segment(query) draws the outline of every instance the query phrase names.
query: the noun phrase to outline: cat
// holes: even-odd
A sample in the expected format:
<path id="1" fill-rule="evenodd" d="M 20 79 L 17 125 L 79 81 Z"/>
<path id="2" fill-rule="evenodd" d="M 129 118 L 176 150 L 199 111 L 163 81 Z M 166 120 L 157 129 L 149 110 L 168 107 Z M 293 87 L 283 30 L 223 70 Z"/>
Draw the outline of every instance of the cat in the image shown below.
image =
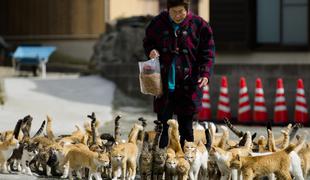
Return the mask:
<path id="1" fill-rule="evenodd" d="M 189 162 L 182 157 L 180 158 L 178 158 L 177 168 L 176 166 L 178 176 L 178 180 L 187 180 L 189 175 L 190 166 Z"/>
<path id="2" fill-rule="evenodd" d="M 73 179 L 72 172 L 73 171 L 77 172 L 76 173 L 78 178 L 81 179 L 80 169 L 85 168 L 85 167 L 89 169 L 90 173 L 89 178 L 90 180 L 94 176 L 96 180 L 100 180 L 102 179 L 100 173 L 98 173 L 97 169 L 102 166 L 108 166 L 109 164 L 109 159 L 108 155 L 104 153 L 102 154 L 95 152 L 82 148 L 72 148 L 66 155 L 64 160 L 62 164 L 60 164 L 60 166 L 64 166 L 68 161 L 69 165 L 69 180 Z"/>
<path id="3" fill-rule="evenodd" d="M 178 122 L 174 119 L 171 119 L 167 121 L 168 126 L 169 124 L 168 133 L 168 138 L 167 155 L 166 166 L 168 170 L 167 171 L 171 178 L 173 179 L 177 177 L 179 178 L 177 179 L 187 179 L 190 168 L 190 164 L 184 159 L 184 153 L 180 143 L 180 139 L 179 128 Z"/>
<path id="4" fill-rule="evenodd" d="M 167 158 L 165 164 L 165 179 L 170 180 L 177 180 L 178 178 L 177 170 L 178 160 L 179 160 L 176 155 L 175 151 L 171 148 L 168 148 L 167 151 Z"/>
<path id="5" fill-rule="evenodd" d="M 9 159 L 13 152 L 13 150 L 18 148 L 19 147 L 19 143 L 17 139 L 16 140 L 14 136 L 11 136 L 9 139 L 2 142 L 0 142 L 0 165 L 2 165 L 2 172 L 4 173 L 8 173 L 10 170 L 10 166 L 8 166 L 7 161 Z"/>
<path id="6" fill-rule="evenodd" d="M 210 151 L 209 153 L 210 157 L 211 160 L 215 161 L 221 173 L 221 179 L 228 179 L 231 177 L 231 173 L 230 164 L 231 160 L 237 155 L 242 156 L 248 156 L 252 150 L 252 143 L 251 134 L 248 130 L 246 133 L 246 135 L 247 139 L 245 144 L 246 145 L 241 147 L 229 149 L 228 151 L 222 149 L 218 147 L 213 146 Z"/>
<path id="7" fill-rule="evenodd" d="M 155 126 L 155 130 L 156 134 L 153 143 L 152 150 L 152 154 L 153 158 L 152 177 L 153 180 L 162 180 L 165 169 L 165 163 L 167 156 L 166 149 L 164 148 L 159 148 L 159 142 L 160 136 L 162 132 L 163 125 L 161 122 L 161 121 L 156 120 L 155 122 L 154 120 Z"/>
<path id="8" fill-rule="evenodd" d="M 243 180 L 251 180 L 256 177 L 269 175 L 273 172 L 277 177 L 278 178 L 282 180 L 291 180 L 291 176 L 289 172 L 290 166 L 290 158 L 289 153 L 293 151 L 295 147 L 295 145 L 291 144 L 285 149 L 281 151 L 273 153 L 274 154 L 260 156 L 250 157 L 241 157 L 238 155 L 231 161 L 230 166 L 231 168 L 240 170 L 243 178 Z"/>
<path id="9" fill-rule="evenodd" d="M 29 140 L 29 138 L 24 138 L 20 141 L 20 145 L 18 149 L 14 149 L 12 156 L 9 158 L 8 162 L 10 165 L 12 170 L 16 170 L 20 172 L 21 171 L 26 172 L 26 168 L 28 172 L 27 174 L 31 174 L 31 172 L 29 172 L 29 168 L 28 166 L 26 167 L 26 161 L 30 162 L 34 155 L 33 153 L 35 152 L 33 148 L 37 149 L 38 145 L 39 144 L 35 144 L 29 145 L 31 144 Z M 38 136 L 42 133 L 46 122 L 44 121 L 43 121 L 40 127 L 33 137 L 31 138 L 34 138 Z M 14 132 L 14 134 L 18 134 L 19 132 L 19 130 L 15 129 Z M 18 169 L 14 169 L 14 164 L 16 164 L 17 168 Z M 21 127 L 21 123 L 19 127 L 20 129 Z M 18 137 L 18 135 L 14 137 Z M 22 122 L 22 121 L 23 120 L 19 121 Z M 25 152 L 25 156 L 24 154 Z"/>
<path id="10" fill-rule="evenodd" d="M 185 158 L 189 163 L 190 164 L 189 177 L 190 180 L 198 180 L 198 178 L 199 172 L 200 172 L 204 179 L 208 177 L 205 177 L 208 171 L 208 152 L 205 146 L 201 141 L 197 144 L 193 142 L 188 142 L 185 140 L 184 148 Z"/>
<path id="11" fill-rule="evenodd" d="M 297 142 L 296 146 L 293 151 L 289 153 L 290 159 L 290 170 L 291 174 L 295 177 L 296 180 L 302 180 L 304 179 L 303 176 L 301 164 L 302 161 L 300 157 L 297 153 L 301 150 L 305 143 L 308 132 L 306 131 L 304 131 L 301 136 L 297 135 Z M 277 148 L 275 145 L 274 138 L 271 130 L 268 130 L 268 134 L 270 141 L 270 147 L 273 151 L 271 152 L 276 152 L 282 150 L 282 149 Z M 284 137 L 284 141 L 289 141 L 288 131 L 282 131 L 286 137 Z"/>
<path id="12" fill-rule="evenodd" d="M 190 165 L 189 175 L 189 179 L 193 180 L 197 180 L 198 178 L 198 174 L 200 179 L 205 179 L 207 178 L 208 168 L 208 160 L 209 156 L 208 151 L 212 143 L 211 140 L 210 133 L 205 124 L 202 125 L 203 129 L 204 127 L 205 136 L 207 140 L 205 144 L 201 141 L 198 142 L 198 144 L 194 142 L 189 142 L 185 140 L 184 148 L 185 158 L 189 163 Z"/>
<path id="13" fill-rule="evenodd" d="M 64 146 L 63 145 L 62 153 L 57 154 L 57 157 L 59 161 L 60 166 L 59 164 L 60 169 L 61 168 L 63 168 L 63 176 L 62 174 L 61 178 L 67 178 L 69 175 L 69 162 L 65 163 L 64 162 L 65 157 L 71 149 L 77 148 L 81 150 L 82 149 L 89 150 L 89 147 L 87 145 L 80 143 L 76 143 L 78 144 L 72 144 Z"/>
<path id="14" fill-rule="evenodd" d="M 25 142 L 20 146 L 24 147 L 22 149 L 22 156 L 20 161 L 21 167 L 21 172 L 28 175 L 33 175 L 29 166 L 28 162 L 32 162 L 31 161 L 38 153 L 38 144 L 30 144 L 26 142 Z"/>
<path id="15" fill-rule="evenodd" d="M 153 156 L 152 147 L 150 143 L 148 141 L 148 134 L 145 133 L 143 143 L 143 145 L 139 160 L 139 165 L 140 175 L 142 180 L 151 180 L 152 174 L 152 168 Z"/>
<path id="16" fill-rule="evenodd" d="M 116 180 L 119 176 L 119 175 L 121 171 L 121 179 L 126 180 L 124 179 L 134 180 L 136 175 L 136 164 L 138 152 L 137 141 L 138 132 L 143 130 L 142 126 L 138 124 L 135 124 L 133 128 L 131 130 L 128 137 L 128 142 L 124 143 L 117 143 L 112 149 L 111 155 L 112 175 L 112 179 Z"/>

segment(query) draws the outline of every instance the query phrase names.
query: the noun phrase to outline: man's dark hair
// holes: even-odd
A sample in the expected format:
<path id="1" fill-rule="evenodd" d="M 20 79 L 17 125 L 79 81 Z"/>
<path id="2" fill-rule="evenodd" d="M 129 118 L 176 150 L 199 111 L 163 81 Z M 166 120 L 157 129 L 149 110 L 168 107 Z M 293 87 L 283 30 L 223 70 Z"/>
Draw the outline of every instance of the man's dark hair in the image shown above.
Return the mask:
<path id="1" fill-rule="evenodd" d="M 183 5 L 187 11 L 188 9 L 190 4 L 190 0 L 167 0 L 167 8 L 168 10 L 172 7 Z"/>

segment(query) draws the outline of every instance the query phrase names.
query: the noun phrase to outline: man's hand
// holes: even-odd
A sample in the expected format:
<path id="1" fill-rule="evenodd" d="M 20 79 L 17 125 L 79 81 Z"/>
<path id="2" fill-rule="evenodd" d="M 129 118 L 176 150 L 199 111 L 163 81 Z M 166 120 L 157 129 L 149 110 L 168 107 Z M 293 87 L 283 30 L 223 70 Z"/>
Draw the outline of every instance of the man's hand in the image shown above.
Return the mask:
<path id="1" fill-rule="evenodd" d="M 154 49 L 150 52 L 149 57 L 150 59 L 154 59 L 158 57 L 159 57 L 159 52 L 155 49 Z"/>
<path id="2" fill-rule="evenodd" d="M 202 87 L 207 85 L 209 81 L 210 80 L 206 77 L 201 77 L 203 78 L 199 78 L 198 82 L 199 84 L 199 88 L 203 88 Z"/>

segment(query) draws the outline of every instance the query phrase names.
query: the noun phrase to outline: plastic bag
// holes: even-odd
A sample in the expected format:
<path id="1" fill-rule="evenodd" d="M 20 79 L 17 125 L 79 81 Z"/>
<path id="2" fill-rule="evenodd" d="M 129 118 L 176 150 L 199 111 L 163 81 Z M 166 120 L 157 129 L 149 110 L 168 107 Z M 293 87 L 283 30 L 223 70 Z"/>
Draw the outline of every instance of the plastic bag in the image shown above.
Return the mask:
<path id="1" fill-rule="evenodd" d="M 162 85 L 160 71 L 160 64 L 158 59 L 157 58 L 155 59 L 151 59 L 147 61 L 139 62 L 139 68 L 140 74 L 139 72 L 140 87 L 141 91 L 143 94 L 147 94 L 155 96 L 159 96 L 163 94 L 163 90 Z"/>

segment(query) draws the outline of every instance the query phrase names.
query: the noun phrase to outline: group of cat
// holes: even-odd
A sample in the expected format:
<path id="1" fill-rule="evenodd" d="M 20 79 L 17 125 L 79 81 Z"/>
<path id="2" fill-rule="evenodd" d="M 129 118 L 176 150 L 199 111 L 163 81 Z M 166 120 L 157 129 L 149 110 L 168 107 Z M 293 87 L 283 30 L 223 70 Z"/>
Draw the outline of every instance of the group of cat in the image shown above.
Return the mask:
<path id="1" fill-rule="evenodd" d="M 164 179 L 171 180 L 204 180 L 208 179 L 213 180 L 253 180 L 265 179 L 292 180 L 290 179 L 302 180 L 307 179 L 310 168 L 310 144 L 306 143 L 307 135 L 307 131 L 297 134 L 298 129 L 301 128 L 301 124 L 289 125 L 281 130 L 280 137 L 275 138 L 270 124 L 267 125 L 267 136 L 261 136 L 255 141 L 256 133 L 252 134 L 249 131 L 243 132 L 234 127 L 228 119 L 223 120 L 227 126 L 220 126 L 223 132 L 218 132 L 216 125 L 212 123 L 194 123 L 194 142 L 185 141 L 184 146 L 181 147 L 177 121 L 172 119 L 167 122 L 169 126 L 168 134 L 169 140 L 167 148 L 163 149 L 158 148 L 158 140 L 160 135 L 161 127 L 160 122 L 155 121 L 156 126 L 154 131 L 145 132 L 143 144 L 139 162 L 141 179 L 146 180 Z M 239 139 L 236 141 L 229 138 L 229 128 Z"/>
<path id="2" fill-rule="evenodd" d="M 29 115 L 17 121 L 13 131 L 9 130 L 0 133 L 0 164 L 2 173 L 13 173 L 18 172 L 29 175 L 36 175 L 55 176 L 72 179 L 76 177 L 80 179 L 84 178 L 100 180 L 104 178 L 115 180 L 119 179 L 126 180 L 135 180 L 138 171 L 142 180 L 160 180 L 164 179 L 171 180 L 201 180 L 205 179 L 216 180 L 240 180 L 259 179 L 266 176 L 271 179 L 289 180 L 293 178 L 297 180 L 306 179 L 310 168 L 310 144 L 306 143 L 307 131 L 297 134 L 300 125 L 289 125 L 281 131 L 282 135 L 274 139 L 273 131 L 268 127 L 267 136 L 261 136 L 255 141 L 256 134 L 252 135 L 249 131 L 243 132 L 234 127 L 228 119 L 224 119 L 227 126 L 221 126 L 222 132 L 218 132 L 217 127 L 212 123 L 194 123 L 194 142 L 185 141 L 181 147 L 178 121 L 171 119 L 167 122 L 169 126 L 168 132 L 169 142 L 166 148 L 158 148 L 162 127 L 162 122 L 155 120 L 155 130 L 145 131 L 147 124 L 145 119 L 139 118 L 140 123 L 135 123 L 130 132 L 127 140 L 121 140 L 120 123 L 121 116 L 115 117 L 115 128 L 114 135 L 107 133 L 99 134 L 99 121 L 93 113 L 87 117 L 92 120 L 85 122 L 83 129 L 76 124 L 76 130 L 67 135 L 55 136 L 52 129 L 52 119 L 48 116 L 34 136 L 30 137 L 31 126 L 33 118 Z M 241 139 L 237 141 L 229 138 L 229 129 Z M 46 133 L 43 132 L 46 124 Z"/>

